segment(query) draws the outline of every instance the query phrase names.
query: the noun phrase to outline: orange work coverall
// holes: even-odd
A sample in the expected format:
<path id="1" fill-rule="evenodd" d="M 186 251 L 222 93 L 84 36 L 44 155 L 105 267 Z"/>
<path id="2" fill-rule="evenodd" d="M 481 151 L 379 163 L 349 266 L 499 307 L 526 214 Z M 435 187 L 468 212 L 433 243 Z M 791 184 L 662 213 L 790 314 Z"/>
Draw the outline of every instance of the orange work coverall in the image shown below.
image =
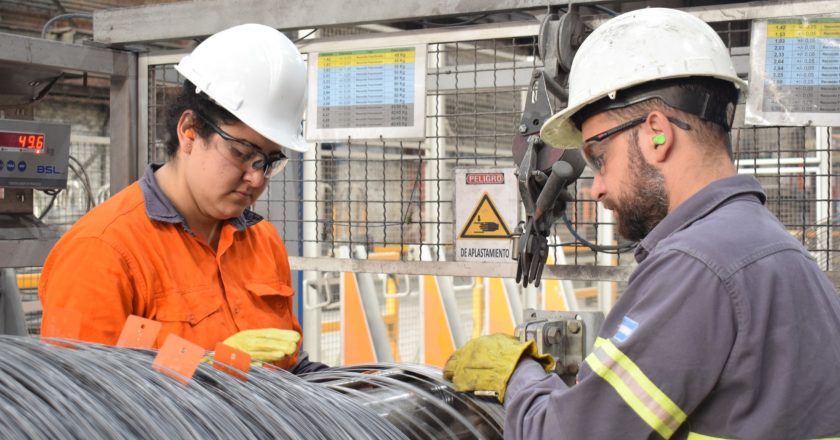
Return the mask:
<path id="1" fill-rule="evenodd" d="M 63 313 L 78 313 L 81 320 L 79 335 L 49 334 L 51 326 L 45 325 L 42 336 L 69 338 L 112 345 L 116 343 L 127 317 L 132 314 L 162 322 L 162 327 L 155 346 L 160 347 L 168 334 L 173 333 L 210 350 L 218 343 L 241 330 L 267 328 L 291 329 L 301 332 L 301 327 L 293 312 L 293 297 L 287 251 L 274 226 L 249 210 L 238 218 L 224 222 L 220 232 L 218 249 L 214 251 L 205 241 L 195 236 L 157 185 L 151 166 L 141 179 L 95 208 L 81 219 L 58 241 L 45 262 L 39 287 L 45 324 L 55 315 Z M 297 362 L 297 354 L 275 363 L 280 367 L 289 368 Z"/>

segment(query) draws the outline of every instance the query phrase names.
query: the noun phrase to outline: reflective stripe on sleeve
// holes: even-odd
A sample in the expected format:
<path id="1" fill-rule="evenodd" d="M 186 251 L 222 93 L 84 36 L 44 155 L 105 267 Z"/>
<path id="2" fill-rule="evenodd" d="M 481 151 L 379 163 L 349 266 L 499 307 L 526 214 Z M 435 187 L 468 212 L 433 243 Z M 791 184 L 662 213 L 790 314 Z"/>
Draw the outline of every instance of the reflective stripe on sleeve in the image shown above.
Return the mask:
<path id="1" fill-rule="evenodd" d="M 688 437 L 687 435 L 687 440 L 734 440 L 732 439 L 720 437 L 716 437 L 689 432 Z M 833 437 L 829 438 L 825 438 L 813 439 L 816 440 L 840 440 L 840 437 Z"/>
<path id="2" fill-rule="evenodd" d="M 689 433 L 687 439 L 688 440 L 733 440 L 731 439 L 724 438 L 720 437 L 716 437 L 690 432 Z"/>
<path id="3" fill-rule="evenodd" d="M 597 338 L 594 351 L 588 355 L 585 361 L 595 373 L 608 382 L 628 405 L 653 429 L 666 439 L 670 438 L 687 418 L 686 414 L 651 381 L 647 377 L 635 363 L 623 353 L 609 339 Z"/>

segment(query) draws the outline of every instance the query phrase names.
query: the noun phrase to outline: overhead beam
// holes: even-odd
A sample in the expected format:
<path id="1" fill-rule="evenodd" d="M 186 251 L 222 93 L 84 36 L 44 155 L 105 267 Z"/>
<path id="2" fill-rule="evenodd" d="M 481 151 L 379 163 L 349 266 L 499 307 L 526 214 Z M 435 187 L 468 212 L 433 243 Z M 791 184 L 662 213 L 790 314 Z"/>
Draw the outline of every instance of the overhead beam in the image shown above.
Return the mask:
<path id="1" fill-rule="evenodd" d="M 107 48 L 93 47 L 4 33 L 0 33 L 0 63 L 12 63 L 50 69 L 56 69 L 64 71 L 75 71 L 121 77 L 129 76 L 128 53 Z"/>
<path id="2" fill-rule="evenodd" d="M 833 0 L 811 0 L 807 1 L 797 0 L 785 0 L 781 1 L 756 1 L 745 3 L 715 6 L 705 6 L 686 9 L 706 22 L 718 22 L 748 20 L 767 18 L 827 15 L 840 13 L 840 2 Z"/>
<path id="3" fill-rule="evenodd" d="M 302 53 L 308 53 L 328 51 L 340 51 L 362 49 L 373 47 L 371 40 L 379 41 L 380 46 L 384 39 L 389 46 L 395 46 L 473 41 L 491 39 L 507 39 L 525 37 L 532 37 L 539 32 L 539 24 L 535 21 L 518 21 L 518 22 L 482 24 L 458 27 L 409 30 L 386 33 L 375 33 L 311 39 L 304 39 L 296 44 Z"/>
<path id="4" fill-rule="evenodd" d="M 708 23 L 789 17 L 830 15 L 835 14 L 840 14 L 840 2 L 833 0 L 774 0 L 770 1 L 755 1 L 739 3 L 691 7 L 681 9 Z M 589 25 L 596 26 L 604 22 L 606 17 L 589 21 Z"/>
<path id="5" fill-rule="evenodd" d="M 206 36 L 235 25 L 245 23 L 260 23 L 282 30 L 290 30 L 329 26 L 367 24 L 450 16 L 516 11 L 531 9 L 545 9 L 548 4 L 563 6 L 570 4 L 569 0 L 409 0 L 372 2 L 368 0 L 242 0 L 238 1 L 222 0 L 202 0 L 98 11 L 94 11 L 94 40 L 106 44 L 155 41 Z M 574 4 L 587 4 L 610 3 L 603 0 L 571 0 Z"/>
<path id="6" fill-rule="evenodd" d="M 549 4 L 554 5 L 611 3 L 602 0 L 465 0 L 454 2 L 450 0 L 411 0 L 372 2 L 365 0 L 243 0 L 238 1 L 220 0 L 192 1 L 99 11 L 94 12 L 94 40 L 106 44 L 117 44 L 201 37 L 238 24 L 254 22 L 285 30 L 344 25 L 368 24 L 429 18 L 545 8 Z M 795 16 L 840 13 L 840 3 L 835 0 L 773 0 L 697 7 L 684 9 L 709 22 L 714 22 Z"/>

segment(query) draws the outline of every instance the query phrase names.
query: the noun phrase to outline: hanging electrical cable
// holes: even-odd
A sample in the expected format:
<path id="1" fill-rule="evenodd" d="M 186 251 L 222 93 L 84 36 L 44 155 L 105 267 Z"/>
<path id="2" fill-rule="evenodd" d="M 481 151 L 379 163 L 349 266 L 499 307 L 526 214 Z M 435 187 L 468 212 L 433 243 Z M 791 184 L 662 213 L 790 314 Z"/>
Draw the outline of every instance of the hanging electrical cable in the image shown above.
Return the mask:
<path id="1" fill-rule="evenodd" d="M 48 203 L 44 209 L 40 213 L 37 217 L 38 220 L 42 220 L 50 211 L 53 207 L 55 202 L 58 195 L 63 189 L 45 189 L 40 191 L 47 195 L 51 197 Z"/>
<path id="2" fill-rule="evenodd" d="M 614 246 L 599 245 L 591 242 L 582 237 L 565 214 L 561 218 L 564 223 L 577 242 L 591 249 L 592 251 L 597 252 L 617 254 L 634 250 L 637 246 L 639 242 L 633 242 L 621 244 Z"/>
<path id="3" fill-rule="evenodd" d="M 68 162 L 68 165 L 74 172 L 81 182 L 87 198 L 86 209 L 88 211 L 97 205 L 96 203 L 89 177 L 83 164 L 73 156 L 69 155 L 69 160 L 78 165 L 78 169 Z"/>

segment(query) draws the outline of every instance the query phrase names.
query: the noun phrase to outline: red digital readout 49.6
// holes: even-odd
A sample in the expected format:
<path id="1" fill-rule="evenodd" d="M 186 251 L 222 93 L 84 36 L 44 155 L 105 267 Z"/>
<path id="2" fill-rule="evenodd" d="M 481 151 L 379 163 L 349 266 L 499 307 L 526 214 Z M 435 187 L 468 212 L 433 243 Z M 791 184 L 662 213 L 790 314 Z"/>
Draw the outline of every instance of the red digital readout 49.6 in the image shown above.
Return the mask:
<path id="1" fill-rule="evenodd" d="M 31 151 L 38 153 L 43 151 L 45 139 L 45 135 L 41 133 L 0 132 L 0 148 L 4 148 L 17 149 Z"/>

